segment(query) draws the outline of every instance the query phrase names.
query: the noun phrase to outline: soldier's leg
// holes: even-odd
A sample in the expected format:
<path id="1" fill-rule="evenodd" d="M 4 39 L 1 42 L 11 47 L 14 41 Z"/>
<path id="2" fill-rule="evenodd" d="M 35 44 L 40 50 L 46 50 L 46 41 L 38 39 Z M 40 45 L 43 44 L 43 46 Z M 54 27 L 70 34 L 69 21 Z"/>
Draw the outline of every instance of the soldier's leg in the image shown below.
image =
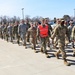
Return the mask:
<path id="1" fill-rule="evenodd" d="M 59 55 L 61 52 L 59 47 L 59 50 L 53 54 L 55 55 L 57 59 L 59 59 Z"/>
<path id="2" fill-rule="evenodd" d="M 24 34 L 23 37 L 24 41 L 23 42 L 24 47 L 25 45 L 25 48 L 27 48 L 26 45 L 26 34 Z"/>
<path id="3" fill-rule="evenodd" d="M 3 34 L 3 39 L 5 39 L 5 31 Z"/>
<path id="4" fill-rule="evenodd" d="M 44 39 L 44 45 L 43 43 L 44 47 L 44 51 L 47 58 L 49 58 L 49 56 L 47 51 L 46 46 L 47 43 L 49 38 L 47 37 L 45 38 Z"/>
<path id="5" fill-rule="evenodd" d="M 75 58 L 75 48 L 73 51 L 73 55 Z"/>
<path id="6" fill-rule="evenodd" d="M 35 53 L 37 52 L 36 49 L 36 38 L 35 35 L 32 39 L 33 48 Z"/>
<path id="7" fill-rule="evenodd" d="M 27 35 L 27 42 L 29 42 L 30 34 L 30 32 L 28 32 Z"/>
<path id="8" fill-rule="evenodd" d="M 9 35 L 7 33 L 6 35 L 6 40 L 8 43 L 8 39 Z"/>
<path id="9" fill-rule="evenodd" d="M 43 48 L 44 42 L 44 38 L 40 37 L 41 39 L 41 51 L 43 54 Z"/>
<path id="10" fill-rule="evenodd" d="M 17 42 L 19 45 L 20 41 L 20 35 L 18 35 Z"/>
<path id="11" fill-rule="evenodd" d="M 72 44 L 72 48 L 74 48 L 74 42 L 70 43 Z"/>
<path id="12" fill-rule="evenodd" d="M 54 43 L 53 47 L 56 49 L 58 49 L 57 44 L 58 46 L 58 38 L 56 37 L 55 36 Z"/>
<path id="13" fill-rule="evenodd" d="M 50 47 L 50 41 L 48 36 L 48 47 Z"/>
<path id="14" fill-rule="evenodd" d="M 16 33 L 13 33 L 12 36 L 13 36 L 13 40 L 15 40 L 15 37 Z"/>
<path id="15" fill-rule="evenodd" d="M 3 32 L 1 30 L 1 39 L 3 39 Z"/>
<path id="16" fill-rule="evenodd" d="M 75 48 L 73 48 L 73 55 L 75 58 Z"/>
<path id="17" fill-rule="evenodd" d="M 13 34 L 11 32 L 10 36 L 11 38 L 11 42 L 13 42 Z"/>
<path id="18" fill-rule="evenodd" d="M 1 30 L 0 32 L 0 39 L 1 37 Z"/>
<path id="19" fill-rule="evenodd" d="M 60 48 L 62 55 L 63 61 L 64 59 L 64 63 L 67 67 L 68 66 L 71 64 L 67 62 L 66 57 L 66 53 L 64 47 L 65 46 L 61 46 Z"/>
<path id="20" fill-rule="evenodd" d="M 74 57 L 75 55 L 75 53 L 74 42 L 70 43 L 72 44 L 73 54 Z"/>

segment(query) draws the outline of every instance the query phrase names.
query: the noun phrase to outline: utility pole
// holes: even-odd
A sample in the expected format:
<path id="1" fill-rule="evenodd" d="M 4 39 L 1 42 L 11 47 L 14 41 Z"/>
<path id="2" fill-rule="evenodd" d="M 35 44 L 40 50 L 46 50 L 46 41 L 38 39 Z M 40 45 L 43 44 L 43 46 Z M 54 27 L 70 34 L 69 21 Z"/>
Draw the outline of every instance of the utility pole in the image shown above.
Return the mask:
<path id="1" fill-rule="evenodd" d="M 75 17 L 75 8 L 74 10 L 74 19 Z"/>
<path id="2" fill-rule="evenodd" d="M 24 8 L 22 8 L 22 17 L 24 21 Z"/>

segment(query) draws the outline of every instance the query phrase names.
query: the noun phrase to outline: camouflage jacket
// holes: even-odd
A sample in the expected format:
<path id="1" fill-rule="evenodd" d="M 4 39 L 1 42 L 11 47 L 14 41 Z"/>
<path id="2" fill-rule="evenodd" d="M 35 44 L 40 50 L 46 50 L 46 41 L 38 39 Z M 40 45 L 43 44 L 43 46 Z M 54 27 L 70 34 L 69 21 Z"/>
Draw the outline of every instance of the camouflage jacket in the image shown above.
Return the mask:
<path id="1" fill-rule="evenodd" d="M 66 26 L 60 26 L 62 25 L 58 26 L 54 29 L 54 32 L 51 37 L 53 40 L 57 35 L 58 41 L 58 42 L 63 43 L 65 43 L 65 35 L 67 35 L 67 36 L 70 40 L 70 37 L 68 29 Z"/>

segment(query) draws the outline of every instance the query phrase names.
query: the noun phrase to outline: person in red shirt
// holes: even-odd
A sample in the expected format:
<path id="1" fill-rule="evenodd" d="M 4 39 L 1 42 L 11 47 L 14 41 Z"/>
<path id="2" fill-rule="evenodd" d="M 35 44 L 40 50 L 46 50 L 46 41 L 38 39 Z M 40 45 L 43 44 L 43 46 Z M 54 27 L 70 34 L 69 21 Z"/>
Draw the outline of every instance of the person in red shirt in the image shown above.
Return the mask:
<path id="1" fill-rule="evenodd" d="M 48 34 L 49 28 L 49 26 L 45 23 L 45 19 L 42 19 L 41 23 L 42 24 L 38 26 L 37 32 L 37 36 L 40 36 L 41 42 L 41 52 L 46 54 L 47 59 L 49 57 L 46 49 L 46 44 L 48 41 L 49 32 Z"/>

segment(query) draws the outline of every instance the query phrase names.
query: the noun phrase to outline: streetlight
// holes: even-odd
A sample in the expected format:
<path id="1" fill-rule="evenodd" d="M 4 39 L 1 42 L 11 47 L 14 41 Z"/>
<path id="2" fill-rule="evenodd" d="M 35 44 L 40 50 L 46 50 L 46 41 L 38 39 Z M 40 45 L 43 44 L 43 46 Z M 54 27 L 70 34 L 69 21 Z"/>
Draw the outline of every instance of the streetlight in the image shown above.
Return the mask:
<path id="1" fill-rule="evenodd" d="M 75 17 L 75 8 L 74 10 L 74 19 Z"/>
<path id="2" fill-rule="evenodd" d="M 22 8 L 22 15 L 24 21 L 24 8 Z"/>

